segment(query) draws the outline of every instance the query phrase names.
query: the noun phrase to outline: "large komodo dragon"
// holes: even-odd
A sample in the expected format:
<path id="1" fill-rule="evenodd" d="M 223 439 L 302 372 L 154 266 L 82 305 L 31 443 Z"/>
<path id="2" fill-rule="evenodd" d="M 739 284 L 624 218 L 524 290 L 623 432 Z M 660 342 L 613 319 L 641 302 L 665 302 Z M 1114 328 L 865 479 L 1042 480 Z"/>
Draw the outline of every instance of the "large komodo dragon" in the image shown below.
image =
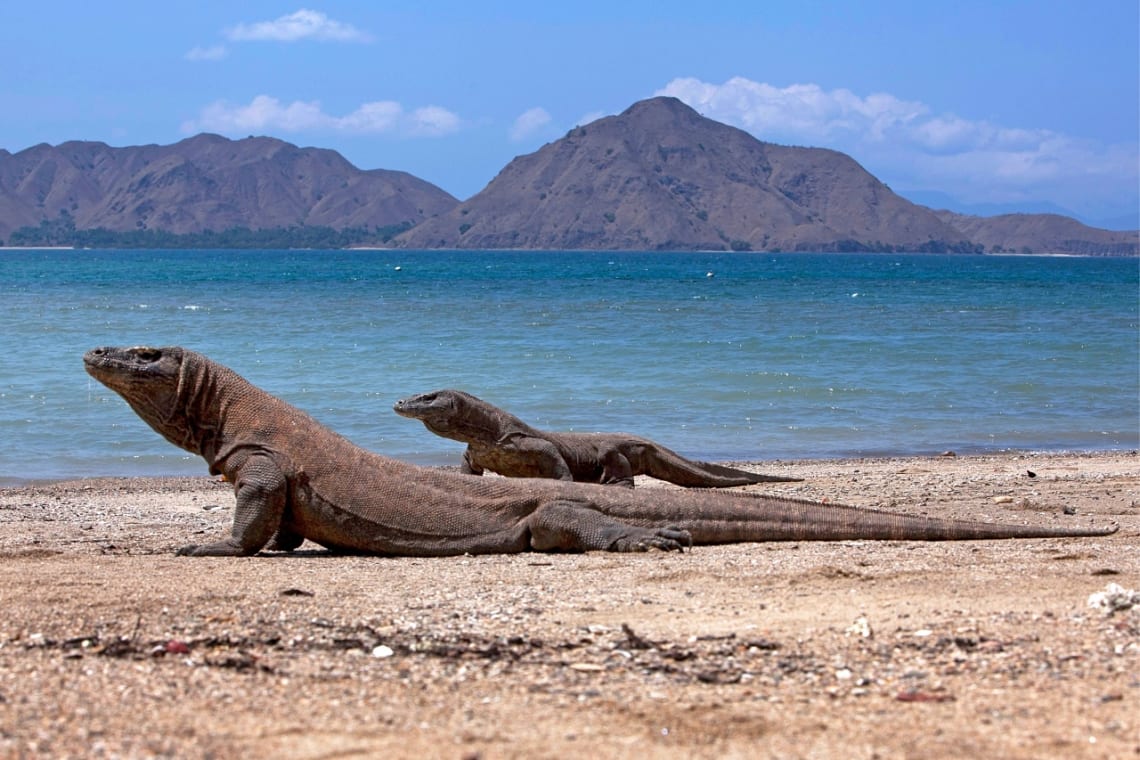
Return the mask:
<path id="1" fill-rule="evenodd" d="M 233 483 L 237 502 L 231 536 L 220 542 L 180 548 L 179 555 L 250 556 L 264 547 L 290 551 L 307 539 L 336 551 L 385 555 L 432 556 L 550 550 L 680 550 L 691 544 L 799 540 L 881 539 L 947 540 L 1106 535 L 1116 528 L 1072 528 L 1005 525 L 935 519 L 821 504 L 772 496 L 703 491 L 629 490 L 543 479 L 489 479 L 410 465 L 359 448 L 298 409 L 250 384 L 231 370 L 199 354 L 177 347 L 93 348 L 83 357 L 88 373 L 119 394 L 153 428 L 172 443 L 206 458 L 210 471 Z"/>
<path id="2" fill-rule="evenodd" d="M 635 475 L 646 475 L 687 487 L 731 487 L 767 482 L 793 482 L 803 479 L 756 474 L 705 462 L 692 461 L 650 440 L 622 433 L 575 433 L 543 431 L 532 427 L 517 417 L 464 391 L 446 389 L 417 395 L 398 401 L 393 408 L 399 415 L 420 420 L 432 433 L 468 444 L 460 471 L 478 475 L 487 470 L 509 477 L 535 477 L 633 487 Z"/>

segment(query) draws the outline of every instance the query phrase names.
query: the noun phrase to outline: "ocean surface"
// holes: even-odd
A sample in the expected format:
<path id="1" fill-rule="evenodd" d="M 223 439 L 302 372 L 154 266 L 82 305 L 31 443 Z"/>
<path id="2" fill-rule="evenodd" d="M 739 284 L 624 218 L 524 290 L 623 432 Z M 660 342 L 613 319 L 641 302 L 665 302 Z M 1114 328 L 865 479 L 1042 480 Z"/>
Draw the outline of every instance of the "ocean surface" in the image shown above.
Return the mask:
<path id="1" fill-rule="evenodd" d="M 391 411 L 402 396 L 447 387 L 466 389 L 539 427 L 558 430 L 625 431 L 649 437 L 696 459 L 766 459 L 1013 450 L 1131 450 L 1140 447 L 1140 268 L 1136 259 L 849 254 L 335 251 L 114 251 L 0 250 L 0 484 L 81 476 L 205 474 L 205 462 L 162 441 L 116 395 L 87 376 L 80 361 L 85 350 L 99 345 L 178 344 L 203 352 L 369 449 L 425 465 L 459 464 L 462 447 Z"/>

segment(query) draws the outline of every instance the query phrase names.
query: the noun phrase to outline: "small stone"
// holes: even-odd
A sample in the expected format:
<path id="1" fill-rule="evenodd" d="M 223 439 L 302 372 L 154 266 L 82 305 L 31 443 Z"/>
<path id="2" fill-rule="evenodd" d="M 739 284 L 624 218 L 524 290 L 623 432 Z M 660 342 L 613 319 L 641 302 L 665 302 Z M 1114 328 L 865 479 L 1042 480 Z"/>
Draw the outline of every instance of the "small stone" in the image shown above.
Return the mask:
<path id="1" fill-rule="evenodd" d="M 996 504 L 1008 504 L 1014 502 L 1014 498 L 1008 495 L 1004 495 L 993 498 L 993 502 Z"/>
<path id="2" fill-rule="evenodd" d="M 872 630 L 868 619 L 864 616 L 860 616 L 844 631 L 848 635 L 858 636 L 864 638 L 870 638 L 872 635 Z"/>
<path id="3" fill-rule="evenodd" d="M 1130 589 L 1126 589 L 1115 583 L 1109 583 L 1103 591 L 1094 593 L 1088 597 L 1087 603 L 1089 607 L 1100 609 L 1106 615 L 1110 616 L 1117 612 L 1127 611 L 1140 605 L 1140 592 Z"/>
<path id="4" fill-rule="evenodd" d="M 907 690 L 898 693 L 895 699 L 901 702 L 929 702 L 938 703 L 955 701 L 955 697 L 950 694 L 942 692 L 923 691 L 913 690 Z"/>
<path id="5" fill-rule="evenodd" d="M 183 641 L 171 639 L 163 645 L 163 650 L 165 653 L 176 654 L 189 654 L 190 650 L 189 646 Z"/>
<path id="6" fill-rule="evenodd" d="M 595 663 L 573 663 L 569 665 L 570 669 L 581 672 L 599 672 L 605 669 L 603 666 Z"/>
<path id="7" fill-rule="evenodd" d="M 385 645 L 376 645 L 371 651 L 371 656 L 377 658 L 386 658 L 391 657 L 395 654 L 393 649 Z"/>

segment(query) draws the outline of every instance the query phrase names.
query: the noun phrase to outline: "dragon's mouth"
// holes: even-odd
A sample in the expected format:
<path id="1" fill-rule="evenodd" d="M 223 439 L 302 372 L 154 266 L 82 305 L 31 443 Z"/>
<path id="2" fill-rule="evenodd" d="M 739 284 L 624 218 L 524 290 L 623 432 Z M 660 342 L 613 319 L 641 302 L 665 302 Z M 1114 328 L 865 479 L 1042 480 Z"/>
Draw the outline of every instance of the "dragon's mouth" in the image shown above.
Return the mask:
<path id="1" fill-rule="evenodd" d="M 176 382 L 181 368 L 183 353 L 178 347 L 158 348 L 147 346 L 128 347 L 97 347 L 86 352 L 83 357 L 85 370 L 98 381 L 121 393 L 134 385 L 156 382 Z"/>

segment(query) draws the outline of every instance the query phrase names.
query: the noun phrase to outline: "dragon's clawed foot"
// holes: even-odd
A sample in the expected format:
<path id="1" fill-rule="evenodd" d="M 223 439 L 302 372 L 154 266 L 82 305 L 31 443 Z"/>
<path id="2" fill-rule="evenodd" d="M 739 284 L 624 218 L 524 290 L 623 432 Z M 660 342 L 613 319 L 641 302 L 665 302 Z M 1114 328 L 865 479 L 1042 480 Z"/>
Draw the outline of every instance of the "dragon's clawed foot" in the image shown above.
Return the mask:
<path id="1" fill-rule="evenodd" d="M 187 545 L 180 548 L 176 551 L 176 556 L 219 556 L 223 557 L 250 556 L 257 553 L 257 548 L 246 549 L 231 541 L 221 541 L 216 543 L 200 545 Z"/>
<path id="2" fill-rule="evenodd" d="M 643 552 L 653 549 L 682 552 L 687 548 L 692 548 L 692 537 L 688 531 L 677 527 L 669 527 L 653 530 L 649 530 L 642 534 L 624 537 L 615 542 L 611 547 L 612 551 L 637 552 Z"/>

